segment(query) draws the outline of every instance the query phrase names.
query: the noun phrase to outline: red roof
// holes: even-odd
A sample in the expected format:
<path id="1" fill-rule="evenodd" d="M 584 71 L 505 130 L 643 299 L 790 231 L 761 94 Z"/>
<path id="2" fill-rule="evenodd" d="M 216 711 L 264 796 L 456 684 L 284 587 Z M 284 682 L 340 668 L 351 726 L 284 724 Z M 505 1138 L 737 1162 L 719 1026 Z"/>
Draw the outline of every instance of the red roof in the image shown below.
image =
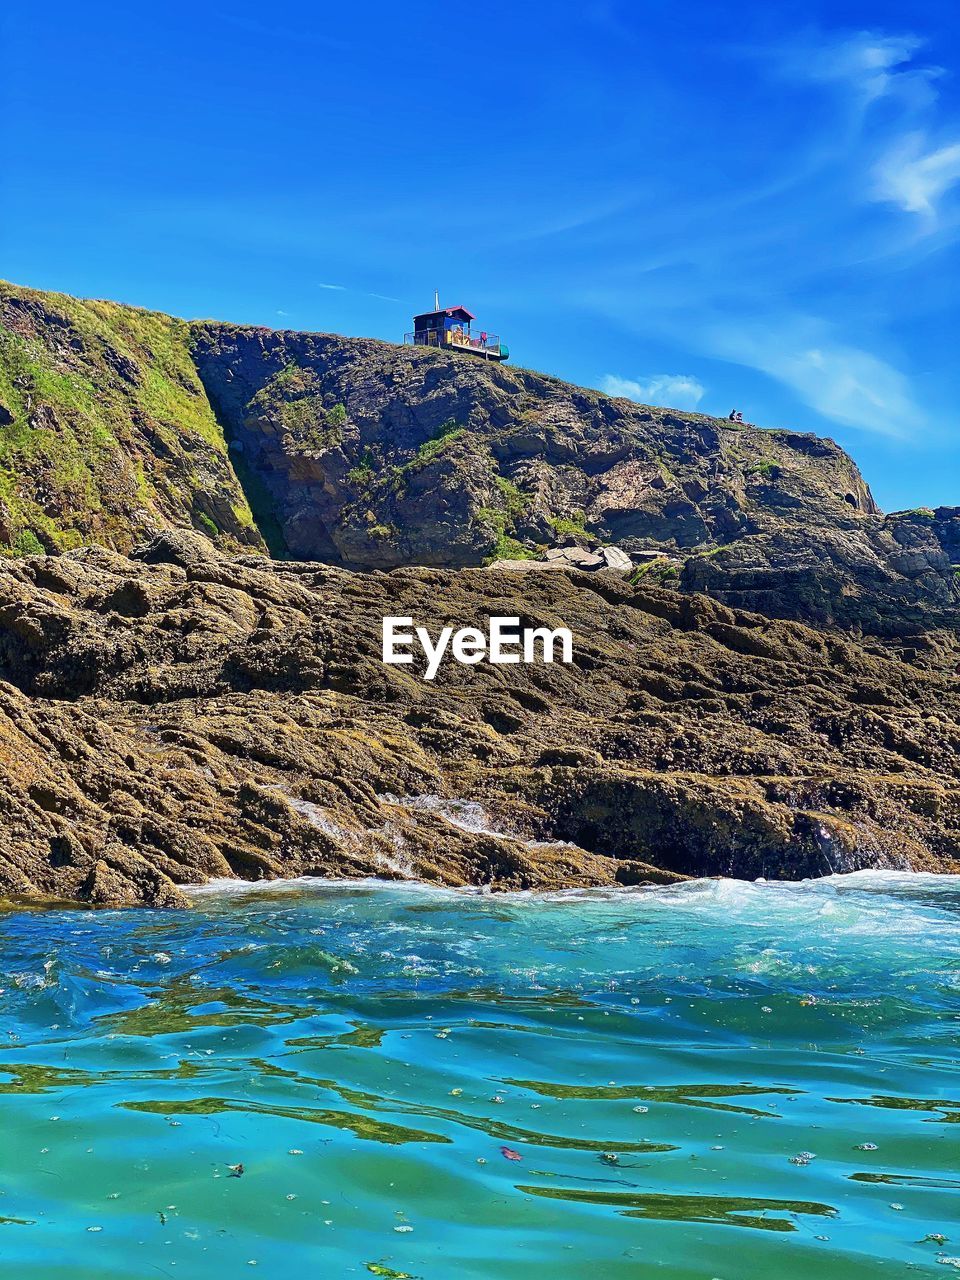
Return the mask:
<path id="1" fill-rule="evenodd" d="M 447 316 L 460 315 L 464 318 L 471 321 L 477 317 L 465 307 L 459 305 L 454 307 L 444 308 L 439 310 L 422 313 L 414 317 L 415 320 L 425 319 L 434 316 Z"/>

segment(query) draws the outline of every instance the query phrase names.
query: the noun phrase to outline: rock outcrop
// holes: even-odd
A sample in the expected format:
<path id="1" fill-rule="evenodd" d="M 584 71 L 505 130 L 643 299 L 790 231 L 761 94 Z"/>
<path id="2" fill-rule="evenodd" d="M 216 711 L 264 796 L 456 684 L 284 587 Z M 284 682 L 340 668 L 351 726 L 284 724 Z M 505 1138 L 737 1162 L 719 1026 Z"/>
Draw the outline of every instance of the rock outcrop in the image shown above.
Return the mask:
<path id="1" fill-rule="evenodd" d="M 525 558 L 496 560 L 489 565 L 490 569 L 529 570 L 551 569 L 571 569 L 583 572 L 606 572 L 629 573 L 634 567 L 632 559 L 619 548 L 610 546 L 588 547 L 573 545 L 548 549 L 542 560 Z"/>
<path id="2" fill-rule="evenodd" d="M 0 289 L 0 451 L 9 480 L 0 485 L 0 553 L 55 552 L 93 541 L 121 551 L 166 528 L 194 528 L 226 550 L 270 548 L 275 554 L 365 570 L 408 566 L 467 567 L 525 558 L 540 562 L 566 543 L 620 547 L 654 581 L 684 592 L 707 592 L 725 603 L 782 617 L 899 638 L 958 621 L 959 509 L 881 515 L 854 463 L 834 442 L 788 430 L 773 430 L 616 400 L 536 373 L 445 352 L 369 340 L 181 320 L 111 303 L 89 302 L 2 285 Z"/>
<path id="3" fill-rule="evenodd" d="M 872 516 L 864 521 L 846 521 L 817 528 L 775 529 L 738 539 L 707 554 L 696 554 L 686 559 L 677 578 L 681 590 L 707 592 L 726 603 L 780 617 L 801 619 L 819 626 L 858 630 L 890 638 L 915 636 L 932 627 L 960 624 L 960 595 L 958 591 L 960 507 Z"/>
<path id="4" fill-rule="evenodd" d="M 225 556 L 196 534 L 168 534 L 127 557 L 99 547 L 9 562 L 0 569 L 0 885 L 6 895 L 57 895 L 99 903 L 180 903 L 183 885 L 219 876 L 374 875 L 507 888 L 654 882 L 690 875 L 805 876 L 870 866 L 960 870 L 960 647 L 954 634 L 934 635 L 909 655 L 729 608 L 716 601 L 604 575 L 410 569 L 360 575 L 336 567 Z M 380 662 L 381 618 L 405 613 L 429 625 L 483 625 L 492 614 L 519 615 L 531 624 L 568 625 L 574 633 L 574 663 L 509 667 L 447 663 L 430 685 L 413 669 Z"/>
<path id="5" fill-rule="evenodd" d="M 853 461 L 832 441 L 788 430 L 772 430 L 616 400 L 533 373 L 438 352 L 358 340 L 217 325 L 195 327 L 197 368 L 235 453 L 264 484 L 269 498 L 263 508 L 285 553 L 363 569 L 415 564 L 459 567 L 545 557 L 562 540 L 609 543 L 638 558 L 656 581 L 774 616 L 890 636 L 911 635 L 929 625 L 953 625 L 960 617 L 957 581 L 957 509 L 882 516 Z"/>
<path id="6" fill-rule="evenodd" d="M 413 563 L 451 567 L 473 565 L 518 548 L 531 555 L 578 531 L 615 543 L 628 552 L 656 546 L 685 550 L 727 542 L 769 528 L 817 528 L 874 514 L 877 507 L 853 462 L 832 442 L 790 431 L 773 431 L 616 400 L 534 373 L 436 351 L 364 340 L 201 323 L 194 327 L 196 365 L 235 455 L 262 480 L 269 494 L 267 509 L 289 554 L 360 568 L 384 568 Z"/>

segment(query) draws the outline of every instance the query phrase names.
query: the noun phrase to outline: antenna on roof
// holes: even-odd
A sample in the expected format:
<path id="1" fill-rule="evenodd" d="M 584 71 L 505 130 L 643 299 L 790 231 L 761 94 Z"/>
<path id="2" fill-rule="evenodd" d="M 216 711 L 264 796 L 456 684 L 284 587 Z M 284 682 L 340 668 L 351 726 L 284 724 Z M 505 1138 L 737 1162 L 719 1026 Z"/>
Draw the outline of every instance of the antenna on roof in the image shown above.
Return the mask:
<path id="1" fill-rule="evenodd" d="M 434 311 L 440 311 L 439 302 L 439 294 L 438 290 L 435 290 L 435 300 Z"/>

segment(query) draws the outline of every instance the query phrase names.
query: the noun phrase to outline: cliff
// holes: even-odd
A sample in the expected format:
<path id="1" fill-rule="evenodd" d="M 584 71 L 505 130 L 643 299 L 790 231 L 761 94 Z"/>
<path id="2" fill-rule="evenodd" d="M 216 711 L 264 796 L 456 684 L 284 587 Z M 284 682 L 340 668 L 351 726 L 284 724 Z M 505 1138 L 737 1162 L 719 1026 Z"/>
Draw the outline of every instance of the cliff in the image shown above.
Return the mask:
<path id="1" fill-rule="evenodd" d="M 196 527 L 226 547 L 261 547 L 263 543 L 228 456 L 225 441 L 193 364 L 189 326 L 182 321 L 135 308 L 22 289 L 0 282 L 0 553 L 8 555 L 64 550 L 91 542 L 126 550 L 163 527 Z"/>
<path id="2" fill-rule="evenodd" d="M 507 550 L 530 551 L 581 531 L 631 550 L 658 546 L 684 552 L 746 536 L 766 527 L 848 524 L 877 509 L 853 462 L 832 442 L 615 400 L 541 375 L 454 354 L 369 341 L 217 325 L 194 326 L 196 366 L 232 447 L 266 483 L 285 548 L 292 555 L 367 569 L 415 563 L 454 567 L 479 564 Z"/>
<path id="3" fill-rule="evenodd" d="M 932 625 L 953 625 L 957 619 L 958 508 L 882 516 L 853 461 L 832 441 L 788 430 L 772 430 L 616 400 L 542 375 L 452 354 L 363 340 L 206 324 L 194 326 L 194 359 L 235 456 L 263 485 L 259 508 L 282 553 L 359 568 L 386 568 L 407 564 L 459 567 L 529 556 L 561 541 L 613 543 L 629 553 L 661 553 L 642 570 L 684 591 L 707 592 L 726 603 L 778 616 L 891 636 L 911 636 Z"/>
<path id="4" fill-rule="evenodd" d="M 617 400 L 542 375 L 450 353 L 373 341 L 181 320 L 111 303 L 87 302 L 0 285 L 0 553 L 58 551 L 93 541 L 123 552 L 164 529 L 193 527 L 224 549 L 270 549 L 274 555 L 366 569 L 411 565 L 463 567 L 542 554 L 560 543 L 613 544 L 643 559 L 640 571 L 683 592 L 706 592 L 729 605 L 820 624 L 902 638 L 957 621 L 958 512 L 955 508 L 882 516 L 853 461 L 832 441 L 788 430 L 769 430 Z"/>

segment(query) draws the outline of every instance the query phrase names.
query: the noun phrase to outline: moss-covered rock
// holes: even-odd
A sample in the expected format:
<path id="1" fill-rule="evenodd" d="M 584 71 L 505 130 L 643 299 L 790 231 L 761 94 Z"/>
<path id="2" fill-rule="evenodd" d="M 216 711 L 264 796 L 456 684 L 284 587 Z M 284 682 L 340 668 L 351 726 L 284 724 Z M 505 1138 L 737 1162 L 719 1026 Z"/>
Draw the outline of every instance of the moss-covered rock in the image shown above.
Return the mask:
<path id="1" fill-rule="evenodd" d="M 125 551 L 141 538 L 169 526 L 197 527 L 225 547 L 260 547 L 262 542 L 228 456 L 225 440 L 193 365 L 188 325 L 171 317 L 106 302 L 84 302 L 62 295 L 35 292 L 0 283 L 0 552 L 9 556 L 68 549 L 93 541 Z"/>

